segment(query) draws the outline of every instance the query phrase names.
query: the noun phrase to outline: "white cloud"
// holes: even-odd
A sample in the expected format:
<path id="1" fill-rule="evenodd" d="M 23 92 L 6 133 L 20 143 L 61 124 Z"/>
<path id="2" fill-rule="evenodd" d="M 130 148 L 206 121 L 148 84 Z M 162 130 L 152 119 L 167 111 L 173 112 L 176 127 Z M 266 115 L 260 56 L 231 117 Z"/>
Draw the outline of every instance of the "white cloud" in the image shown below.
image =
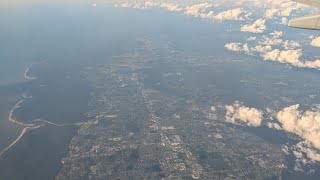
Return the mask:
<path id="1" fill-rule="evenodd" d="M 268 122 L 267 125 L 268 127 L 272 129 L 281 130 L 282 129 L 280 125 L 277 123 Z"/>
<path id="2" fill-rule="evenodd" d="M 299 105 L 297 104 L 292 106 L 287 107 L 279 111 L 276 115 L 278 122 L 270 121 L 266 123 L 266 126 L 273 129 L 280 130 L 295 134 L 302 139 L 299 143 L 291 147 L 285 146 L 284 151 L 288 155 L 290 150 L 297 158 L 296 165 L 296 170 L 301 170 L 301 163 L 305 164 L 310 163 L 316 162 L 320 162 L 320 106 L 303 112 L 299 109 Z M 236 102 L 232 105 L 225 106 L 226 110 L 227 110 L 225 118 L 226 121 L 235 124 L 245 124 L 248 126 L 258 127 L 261 126 L 263 117 L 264 114 L 262 110 L 257 109 L 244 106 L 240 102 Z"/>
<path id="3" fill-rule="evenodd" d="M 238 52 L 243 51 L 243 48 L 241 43 L 237 43 L 231 42 L 232 43 L 227 43 L 225 46 L 226 49 L 230 51 L 233 51 Z"/>
<path id="4" fill-rule="evenodd" d="M 304 140 L 291 147 L 293 153 L 297 159 L 296 161 L 295 168 L 296 171 L 303 171 L 302 165 L 315 162 L 320 162 L 320 107 L 314 108 L 310 110 L 304 111 L 300 111 L 298 104 L 290 106 L 283 109 L 277 113 L 277 118 L 280 124 L 274 125 L 274 123 L 268 125 L 268 127 L 286 131 L 297 135 Z M 287 147 L 286 151 L 287 153 L 289 149 Z"/>
<path id="5" fill-rule="evenodd" d="M 264 36 L 266 35 L 262 36 L 262 39 L 258 41 L 258 44 L 263 45 L 270 45 L 268 46 L 280 45 L 284 42 L 283 41 L 281 38 L 283 34 L 283 32 L 279 31 L 275 31 L 271 33 L 270 32 L 270 37 Z"/>
<path id="6" fill-rule="evenodd" d="M 272 50 L 272 47 L 269 45 L 258 45 L 250 49 L 254 52 L 263 53 L 264 53 L 268 52 Z"/>
<path id="7" fill-rule="evenodd" d="M 248 38 L 246 42 L 242 43 L 232 42 L 225 45 L 225 48 L 232 51 L 242 52 L 251 55 L 256 55 L 263 58 L 263 60 L 275 61 L 277 62 L 289 64 L 296 67 L 311 68 L 320 68 L 320 60 L 301 60 L 304 56 L 301 44 L 296 41 L 292 40 L 285 40 L 281 37 L 285 34 L 281 31 L 275 31 L 268 36 L 266 35 L 261 36 L 261 38 Z M 260 18 L 253 22 L 242 26 L 240 30 L 244 32 L 259 33 L 264 33 L 268 29 L 266 23 L 268 21 L 272 18 L 273 24 L 287 24 L 288 18 L 289 16 L 305 7 L 292 1 L 284 0 L 268 0 L 264 1 L 258 0 L 251 0 L 250 2 L 256 5 L 261 5 L 259 10 L 266 9 L 264 13 L 260 14 Z M 320 37 L 318 38 L 314 38 L 310 44 L 313 46 L 320 47 Z M 240 2 L 245 3 L 245 0 Z"/>
<path id="8" fill-rule="evenodd" d="M 247 41 L 256 41 L 257 37 L 253 36 L 249 36 L 251 37 L 247 38 Z"/>
<path id="9" fill-rule="evenodd" d="M 187 6 L 184 6 L 166 2 L 157 2 L 153 1 L 139 2 L 135 1 L 133 2 L 126 2 L 116 5 L 116 7 L 128 8 L 143 9 L 153 7 L 163 8 L 169 11 L 174 11 L 178 12 L 182 11 L 186 15 L 213 20 L 223 21 L 230 20 L 235 20 L 240 21 L 248 19 L 251 14 L 246 11 L 242 8 L 235 8 L 227 10 L 217 13 L 215 13 L 213 8 L 218 7 L 218 5 L 216 4 L 206 2 Z"/>
<path id="10" fill-rule="evenodd" d="M 187 6 L 184 13 L 187 15 L 213 20 L 224 21 L 229 20 L 233 20 L 242 21 L 248 19 L 251 14 L 252 13 L 249 13 L 242 8 L 237 8 L 226 10 L 216 14 L 213 10 L 214 7 L 217 7 L 217 5 L 210 3 L 200 3 L 202 4 L 198 4 L 191 6 Z"/>
<path id="11" fill-rule="evenodd" d="M 307 158 L 313 162 L 315 161 L 320 162 L 320 153 L 318 149 L 316 149 L 309 144 L 309 142 L 305 141 L 301 141 L 294 147 L 295 149 L 294 151 L 297 158 L 300 159 Z M 302 160 L 306 163 L 309 163 L 308 160 Z"/>
<path id="12" fill-rule="evenodd" d="M 241 43 L 237 43 L 231 42 L 232 43 L 227 43 L 225 46 L 226 49 L 230 51 L 239 52 L 244 52 L 248 54 L 251 54 L 253 52 L 253 48 L 252 50 L 248 45 L 249 44 L 244 44 L 242 45 Z"/>
<path id="13" fill-rule="evenodd" d="M 169 11 L 176 11 L 177 12 L 182 11 L 182 8 L 177 5 L 169 3 L 159 3 L 159 7 L 161 7 L 167 9 Z"/>
<path id="14" fill-rule="evenodd" d="M 232 9 L 224 11 L 214 16 L 213 19 L 222 21 L 227 20 L 237 20 L 242 21 L 246 19 L 248 19 L 251 14 L 252 13 L 247 13 L 247 12 L 242 9 L 244 8 L 235 8 L 237 9 Z"/>
<path id="15" fill-rule="evenodd" d="M 232 105 L 228 105 L 225 107 L 227 111 L 226 114 L 226 121 L 232 123 L 236 124 L 243 123 L 247 124 L 248 126 L 252 126 L 257 127 L 261 125 L 263 114 L 263 112 L 257 109 L 243 106 L 238 102 L 236 102 L 236 103 Z"/>
<path id="16" fill-rule="evenodd" d="M 230 51 L 241 52 L 252 55 L 256 54 L 261 57 L 265 60 L 272 61 L 289 64 L 296 67 L 311 68 L 316 68 L 314 69 L 320 68 L 320 60 L 308 61 L 302 61 L 303 54 L 302 49 L 297 48 L 301 46 L 298 42 L 291 40 L 282 40 L 283 32 L 279 31 L 274 31 L 268 36 L 263 35 L 261 39 L 257 41 L 257 45 L 251 46 L 245 42 L 244 44 L 240 43 L 233 42 L 225 44 L 225 48 Z"/>
<path id="17" fill-rule="evenodd" d="M 297 67 L 310 68 L 316 68 L 316 69 L 320 68 L 320 60 L 310 61 L 301 61 L 300 59 L 303 54 L 302 55 L 301 49 L 293 50 L 282 50 L 276 49 L 262 55 L 265 61 L 266 60 L 276 61 L 282 63 L 287 63 Z"/>
<path id="18" fill-rule="evenodd" d="M 282 63 L 286 63 L 296 67 L 308 68 L 312 68 L 316 69 L 320 68 L 320 60 L 310 61 L 301 61 L 300 58 L 301 58 L 303 54 L 301 49 L 289 50 L 284 50 L 274 49 L 274 50 L 267 52 L 261 55 L 264 59 L 264 60 L 268 60 L 275 61 Z"/>
<path id="19" fill-rule="evenodd" d="M 276 61 L 282 63 L 288 63 L 297 66 L 303 66 L 303 63 L 299 60 L 302 55 L 302 54 L 301 50 L 284 50 L 274 49 L 274 50 L 267 52 L 261 56 L 264 58 L 262 59 L 267 60 Z"/>
<path id="20" fill-rule="evenodd" d="M 286 131 L 296 134 L 304 139 L 318 149 L 320 149 L 320 108 L 315 108 L 317 109 L 310 110 L 303 112 L 299 110 L 299 106 L 298 104 L 285 108 L 277 113 L 277 117 L 283 129 Z"/>
<path id="21" fill-rule="evenodd" d="M 183 12 L 187 15 L 190 15 L 191 16 L 205 18 L 212 15 L 210 14 L 213 14 L 213 11 L 207 12 L 209 8 L 215 7 L 215 4 L 209 3 L 205 2 L 207 3 L 202 3 L 190 6 L 188 6 L 185 8 L 185 12 Z"/>
<path id="22" fill-rule="evenodd" d="M 252 24 L 248 24 L 241 27 L 241 31 L 246 32 L 258 33 L 262 33 L 267 29 L 265 24 L 266 20 L 261 18 L 257 20 Z"/>
<path id="23" fill-rule="evenodd" d="M 313 39 L 310 44 L 311 46 L 320 47 L 320 37 L 317 37 Z"/>
<path id="24" fill-rule="evenodd" d="M 172 3 L 162 2 L 147 1 L 143 2 L 125 2 L 115 5 L 117 7 L 126 8 L 143 9 L 153 7 L 163 8 L 169 11 L 173 11 L 177 12 L 182 11 L 182 8 L 178 5 Z"/>
<path id="25" fill-rule="evenodd" d="M 301 46 L 298 42 L 290 40 L 286 40 L 285 42 L 284 40 L 283 46 L 286 50 L 290 49 L 294 49 L 300 47 Z"/>
<path id="26" fill-rule="evenodd" d="M 266 11 L 264 15 L 265 18 L 273 19 L 275 14 L 279 12 L 279 9 L 275 8 L 273 8 L 266 10 Z"/>
<path id="27" fill-rule="evenodd" d="M 281 24 L 285 25 L 288 24 L 288 19 L 286 17 L 282 17 L 281 20 Z"/>

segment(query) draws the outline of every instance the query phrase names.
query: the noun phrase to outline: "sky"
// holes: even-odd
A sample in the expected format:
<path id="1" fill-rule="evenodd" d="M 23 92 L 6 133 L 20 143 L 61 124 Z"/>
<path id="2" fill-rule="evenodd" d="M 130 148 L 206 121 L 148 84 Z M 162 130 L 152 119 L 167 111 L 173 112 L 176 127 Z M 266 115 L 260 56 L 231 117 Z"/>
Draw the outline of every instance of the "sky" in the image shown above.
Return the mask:
<path id="1" fill-rule="evenodd" d="M 90 4 L 91 2 L 92 1 L 84 0 L 55 0 L 57 1 L 51 0 L 0 0 L 0 5 L 3 6 L 16 6 L 33 5 L 62 5 L 73 4 L 71 5 L 80 4 Z"/>

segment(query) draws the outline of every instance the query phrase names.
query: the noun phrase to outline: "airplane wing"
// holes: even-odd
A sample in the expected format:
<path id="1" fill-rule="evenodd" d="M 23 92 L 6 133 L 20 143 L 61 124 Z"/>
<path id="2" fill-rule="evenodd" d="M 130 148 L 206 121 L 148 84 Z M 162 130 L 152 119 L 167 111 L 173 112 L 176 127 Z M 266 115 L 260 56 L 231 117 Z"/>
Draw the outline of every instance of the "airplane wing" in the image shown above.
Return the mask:
<path id="1" fill-rule="evenodd" d="M 293 0 L 293 1 L 303 4 L 308 5 L 314 7 L 320 7 L 320 0 Z"/>
<path id="2" fill-rule="evenodd" d="M 320 14 L 315 14 L 317 15 L 313 15 L 305 16 L 300 18 L 294 19 L 289 22 L 289 26 L 291 27 L 307 29 L 320 30 Z M 320 0 L 293 0 L 296 2 L 300 3 L 314 7 L 320 7 Z"/>

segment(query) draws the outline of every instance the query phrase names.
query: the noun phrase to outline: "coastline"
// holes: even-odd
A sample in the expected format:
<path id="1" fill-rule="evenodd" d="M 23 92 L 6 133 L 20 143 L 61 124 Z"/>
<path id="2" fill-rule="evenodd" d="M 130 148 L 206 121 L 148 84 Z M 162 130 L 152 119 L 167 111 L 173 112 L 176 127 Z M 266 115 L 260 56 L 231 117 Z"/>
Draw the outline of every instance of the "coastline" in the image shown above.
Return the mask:
<path id="1" fill-rule="evenodd" d="M 25 100 L 21 100 L 17 103 L 16 103 L 12 110 L 11 110 L 8 118 L 10 122 L 24 126 L 31 127 L 35 126 L 35 124 L 27 124 L 17 121 L 13 116 L 14 111 L 18 108 L 20 107 L 20 106 L 24 101 Z"/>
<path id="2" fill-rule="evenodd" d="M 23 100 L 19 100 L 21 101 L 17 102 L 10 112 L 9 117 L 8 116 L 9 121 L 15 124 L 22 125 L 20 126 L 25 126 L 22 130 L 19 136 L 9 145 L 3 150 L 0 153 L 0 160 L 2 156 L 2 155 L 9 151 L 12 148 L 22 139 L 25 134 L 31 131 L 39 128 L 43 126 L 41 124 L 35 125 L 37 124 L 28 124 L 17 121 L 14 117 L 14 112 L 17 108 L 21 107 L 20 105 L 25 101 Z M 35 122 L 39 122 L 46 123 L 51 125 L 60 127 L 69 126 L 80 126 L 84 123 L 65 124 L 59 124 L 51 122 L 46 120 L 37 119 L 33 121 Z"/>
<path id="3" fill-rule="evenodd" d="M 28 95 L 22 94 L 22 96 L 21 100 L 16 103 L 11 110 L 8 117 L 9 122 L 15 124 L 22 126 L 22 128 L 23 128 L 19 136 L 1 151 L 0 149 L 0 159 L 1 159 L 3 155 L 16 145 L 24 136 L 27 133 L 34 130 L 47 125 L 51 125 L 59 127 L 70 126 L 81 126 L 82 124 L 81 122 L 70 124 L 60 124 L 52 122 L 42 119 L 36 119 L 29 123 L 24 123 L 17 120 L 14 115 L 15 111 L 19 108 L 23 106 L 23 102 L 27 99 L 31 99 L 33 95 Z M 27 74 L 34 64 L 40 64 L 46 62 L 46 60 L 42 60 L 44 61 L 33 63 L 26 67 L 26 69 L 24 73 L 24 78 L 28 80 L 34 80 L 38 78 L 30 76 Z"/>
<path id="4" fill-rule="evenodd" d="M 6 148 L 1 152 L 0 153 L 0 158 L 1 158 L 3 154 L 4 154 L 9 150 L 17 143 L 18 143 L 21 138 L 29 131 L 35 129 L 40 128 L 40 126 L 35 126 L 31 127 L 25 127 L 22 131 L 20 135 L 19 135 L 15 141 L 14 141 Z"/>
<path id="5" fill-rule="evenodd" d="M 28 66 L 27 67 L 24 73 L 24 78 L 30 80 L 34 80 L 38 78 L 34 77 L 28 75 L 29 70 L 31 69 L 33 65 L 37 64 L 41 64 L 47 61 L 46 59 L 39 62 L 33 63 L 32 63 Z"/>
<path id="6" fill-rule="evenodd" d="M 28 75 L 28 73 L 30 69 L 35 63 L 31 63 L 33 64 L 30 64 L 27 68 L 24 73 L 24 78 L 29 80 L 33 80 L 37 78 L 36 77 L 32 77 Z"/>
<path id="7" fill-rule="evenodd" d="M 59 124 L 45 120 L 41 119 L 37 119 L 33 121 L 36 122 L 41 122 L 46 123 L 51 125 L 60 127 L 69 126 L 80 126 L 84 123 L 79 122 L 81 123 L 67 124 Z"/>
<path id="8" fill-rule="evenodd" d="M 10 111 L 8 119 L 11 123 L 17 124 L 23 126 L 25 126 L 18 137 L 8 146 L 2 151 L 0 153 L 0 158 L 1 158 L 3 154 L 4 154 L 12 148 L 15 144 L 19 142 L 19 141 L 26 133 L 30 131 L 41 127 L 41 126 L 33 124 L 28 124 L 17 121 L 14 117 L 14 111 L 19 108 L 21 107 L 21 105 L 24 101 L 24 99 L 21 100 L 15 104 L 11 111 Z M 24 77 L 29 80 L 33 80 L 37 78 L 35 77 L 31 77 L 27 75 L 31 67 L 35 64 L 40 64 L 38 63 L 32 63 L 32 64 L 28 66 L 24 73 Z M 39 63 L 43 63 L 45 61 L 43 61 Z"/>

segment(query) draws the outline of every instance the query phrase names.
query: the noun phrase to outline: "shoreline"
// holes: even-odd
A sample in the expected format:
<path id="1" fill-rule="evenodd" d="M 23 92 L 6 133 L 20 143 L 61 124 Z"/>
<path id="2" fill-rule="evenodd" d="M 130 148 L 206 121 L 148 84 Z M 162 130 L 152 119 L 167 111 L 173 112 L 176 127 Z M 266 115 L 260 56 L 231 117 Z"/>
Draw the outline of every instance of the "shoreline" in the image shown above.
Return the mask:
<path id="1" fill-rule="evenodd" d="M 34 129 L 40 128 L 40 126 L 34 126 L 32 127 L 25 127 L 15 141 L 14 141 L 7 147 L 1 152 L 0 153 L 0 158 L 1 158 L 3 154 L 4 154 L 8 151 L 17 143 L 18 143 L 21 138 L 28 132 Z"/>
<path id="2" fill-rule="evenodd" d="M 25 100 L 20 100 L 20 101 L 16 103 L 10 112 L 9 116 L 8 118 L 11 123 L 16 124 L 23 126 L 25 126 L 18 137 L 9 145 L 3 150 L 0 153 L 0 159 L 4 153 L 5 154 L 8 151 L 17 143 L 18 143 L 21 138 L 28 132 L 34 129 L 40 128 L 41 126 L 33 124 L 27 124 L 20 122 L 15 119 L 13 115 L 15 110 L 20 107 L 21 103 L 25 102 L 23 101 Z"/>
<path id="3" fill-rule="evenodd" d="M 30 124 L 23 123 L 18 121 L 14 118 L 14 112 L 17 108 L 21 107 L 20 105 L 25 101 L 23 100 L 19 100 L 21 101 L 17 102 L 10 112 L 9 116 L 8 118 L 11 123 L 17 124 L 23 126 L 25 126 L 18 137 L 9 145 L 3 150 L 0 153 L 0 160 L 2 156 L 2 155 L 9 151 L 10 149 L 14 147 L 14 145 L 18 143 L 25 134 L 31 131 L 39 128 L 43 126 L 42 125 Z M 50 125 L 61 127 L 66 126 L 78 126 L 82 125 L 82 123 L 68 124 L 60 124 L 54 123 L 46 120 L 36 119 L 38 120 L 34 120 L 34 122 L 41 122 L 46 123 Z"/>
<path id="4" fill-rule="evenodd" d="M 42 127 L 43 126 L 51 125 L 59 127 L 68 126 L 81 126 L 83 122 L 80 122 L 72 124 L 60 124 L 52 122 L 42 119 L 36 119 L 31 122 L 26 123 L 18 121 L 15 117 L 14 114 L 17 109 L 23 106 L 23 102 L 27 99 L 31 99 L 33 95 L 28 96 L 24 94 L 22 94 L 22 96 L 21 100 L 16 103 L 11 110 L 8 117 L 9 122 L 15 124 L 22 126 L 24 126 L 21 128 L 23 128 L 19 136 L 13 140 L 9 145 L 2 150 L 1 148 L 0 151 L 0 159 L 2 159 L 2 156 L 15 146 L 27 133 L 31 131 Z M 30 64 L 26 69 L 24 73 L 24 78 L 28 80 L 33 80 L 37 79 L 36 77 L 28 76 L 28 73 L 32 66 L 36 64 L 40 64 L 45 62 L 48 60 L 44 60 L 39 62 Z"/>
<path id="5" fill-rule="evenodd" d="M 25 100 L 20 100 L 19 102 L 15 104 L 15 105 L 10 112 L 9 117 L 8 116 L 9 121 L 15 124 L 18 124 L 23 126 L 32 127 L 36 125 L 34 124 L 27 124 L 17 121 L 13 116 L 14 111 L 18 108 L 20 108 L 21 103 L 25 102 L 23 101 Z"/>
<path id="6" fill-rule="evenodd" d="M 24 99 L 22 99 L 14 105 L 14 106 L 10 112 L 8 119 L 11 123 L 20 125 L 24 127 L 19 136 L 8 146 L 3 150 L 0 153 L 0 158 L 1 158 L 3 154 L 10 150 L 16 143 L 18 143 L 21 138 L 28 132 L 34 129 L 40 128 L 41 126 L 33 124 L 28 124 L 21 122 L 17 121 L 14 117 L 14 115 L 13 115 L 15 110 L 21 107 L 21 105 L 24 101 Z M 28 73 L 31 67 L 35 64 L 40 64 L 46 61 L 47 60 L 43 60 L 43 61 L 36 63 L 31 63 L 27 68 L 24 73 L 24 78 L 29 80 L 33 80 L 37 78 L 35 77 L 28 76 Z"/>
<path id="7" fill-rule="evenodd" d="M 67 124 L 59 124 L 45 120 L 41 119 L 32 120 L 35 122 L 41 122 L 46 123 L 51 125 L 60 127 L 69 126 L 80 126 L 84 123 L 79 122 L 81 123 Z"/>
<path id="8" fill-rule="evenodd" d="M 35 63 L 31 63 L 33 64 L 30 64 L 27 68 L 24 73 L 24 78 L 29 80 L 33 80 L 37 78 L 35 77 L 28 76 L 28 73 L 30 69 Z"/>
<path id="9" fill-rule="evenodd" d="M 33 80 L 37 79 L 37 77 L 33 77 L 28 75 L 28 73 L 32 66 L 36 64 L 41 64 L 47 61 L 47 59 L 45 59 L 39 62 L 32 63 L 28 66 L 27 67 L 24 73 L 24 78 L 29 80 Z"/>

